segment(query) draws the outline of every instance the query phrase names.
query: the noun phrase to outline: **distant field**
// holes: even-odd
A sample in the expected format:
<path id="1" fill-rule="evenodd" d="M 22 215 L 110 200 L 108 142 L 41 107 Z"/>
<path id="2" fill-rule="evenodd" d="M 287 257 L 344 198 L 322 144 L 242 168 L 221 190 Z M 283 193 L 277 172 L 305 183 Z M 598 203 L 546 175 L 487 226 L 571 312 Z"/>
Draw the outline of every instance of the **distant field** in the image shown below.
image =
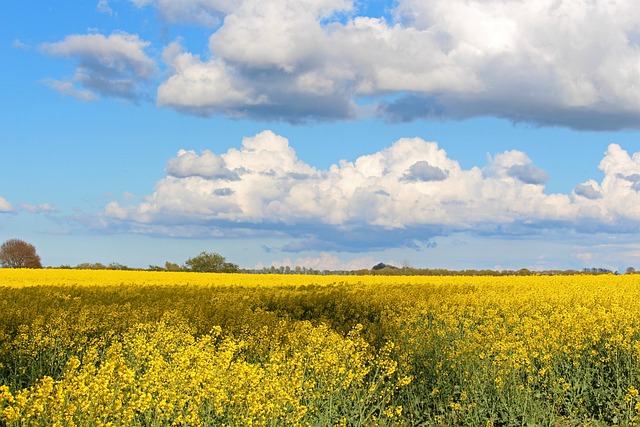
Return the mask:
<path id="1" fill-rule="evenodd" d="M 487 277 L 432 277 L 259 275 L 152 272 L 0 269 L 0 425 L 15 426 L 284 426 L 439 426 L 548 426 L 609 425 L 632 426 L 640 425 L 640 275 Z"/>

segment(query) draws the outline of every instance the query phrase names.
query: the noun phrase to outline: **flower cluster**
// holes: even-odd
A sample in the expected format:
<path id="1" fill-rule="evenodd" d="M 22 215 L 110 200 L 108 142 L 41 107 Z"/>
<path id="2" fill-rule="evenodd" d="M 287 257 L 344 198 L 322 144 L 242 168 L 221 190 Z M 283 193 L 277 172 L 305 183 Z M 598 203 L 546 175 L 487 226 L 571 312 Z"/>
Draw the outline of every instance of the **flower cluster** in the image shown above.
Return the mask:
<path id="1" fill-rule="evenodd" d="M 149 272 L 2 269 L 0 277 L 0 424 L 10 426 L 255 426 L 542 425 L 640 425 L 640 276 L 418 277 L 240 275 Z"/>

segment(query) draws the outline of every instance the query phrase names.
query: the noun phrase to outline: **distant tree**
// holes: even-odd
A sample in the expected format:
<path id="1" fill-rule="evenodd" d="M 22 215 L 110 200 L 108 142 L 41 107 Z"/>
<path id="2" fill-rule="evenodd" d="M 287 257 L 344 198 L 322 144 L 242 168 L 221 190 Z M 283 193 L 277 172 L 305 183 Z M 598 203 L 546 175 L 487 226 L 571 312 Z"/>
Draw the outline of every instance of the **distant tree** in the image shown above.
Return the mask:
<path id="1" fill-rule="evenodd" d="M 194 272 L 215 272 L 234 273 L 239 271 L 239 267 L 235 264 L 227 262 L 225 258 L 221 255 L 216 253 L 201 252 L 198 256 L 188 259 L 185 263 L 186 270 L 187 269 Z"/>
<path id="2" fill-rule="evenodd" d="M 373 266 L 371 269 L 375 271 L 375 270 L 392 269 L 396 269 L 398 268 L 392 265 L 385 264 L 381 262 Z"/>
<path id="3" fill-rule="evenodd" d="M 106 268 L 106 269 L 113 270 L 131 270 L 131 268 L 127 266 L 116 262 L 111 262 Z"/>
<path id="4" fill-rule="evenodd" d="M 0 247 L 0 263 L 3 267 L 14 268 L 42 268 L 41 259 L 37 254 L 35 246 L 22 240 L 16 239 L 11 239 L 4 242 Z"/>
<path id="5" fill-rule="evenodd" d="M 168 271 L 182 271 L 183 269 L 181 266 L 176 263 L 173 263 L 168 261 L 166 262 L 165 263 L 165 269 Z"/>
<path id="6" fill-rule="evenodd" d="M 89 263 L 85 262 L 85 263 L 78 264 L 75 268 L 75 269 L 94 270 L 103 270 L 107 269 L 107 266 L 99 262 L 93 263 Z"/>
<path id="7" fill-rule="evenodd" d="M 636 273 L 636 269 L 633 267 L 629 267 L 626 269 L 626 273 L 629 274 L 634 274 Z"/>
<path id="8" fill-rule="evenodd" d="M 585 274 L 591 274 L 595 275 L 602 274 L 612 274 L 613 272 L 612 270 L 603 268 L 585 268 L 581 271 Z"/>
<path id="9" fill-rule="evenodd" d="M 183 271 L 183 267 L 175 263 L 174 263 L 167 261 L 164 266 L 153 265 L 149 265 L 148 270 L 153 271 Z"/>

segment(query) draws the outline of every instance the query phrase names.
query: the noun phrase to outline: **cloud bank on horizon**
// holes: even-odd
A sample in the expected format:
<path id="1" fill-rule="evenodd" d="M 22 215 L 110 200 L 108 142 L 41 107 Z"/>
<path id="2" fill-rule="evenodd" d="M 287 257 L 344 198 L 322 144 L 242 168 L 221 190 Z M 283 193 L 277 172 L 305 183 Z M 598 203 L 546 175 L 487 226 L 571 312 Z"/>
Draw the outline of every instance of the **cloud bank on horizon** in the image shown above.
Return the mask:
<path id="1" fill-rule="evenodd" d="M 206 52 L 189 52 L 180 38 L 157 46 L 124 28 L 111 34 L 72 34 L 59 41 L 40 45 L 44 54 L 75 59 L 77 66 L 74 76 L 44 80 L 53 89 L 84 100 L 95 100 L 101 96 L 137 100 L 154 95 L 157 105 L 200 116 L 222 115 L 227 117 L 298 122 L 354 119 L 363 115 L 375 115 L 387 121 L 440 120 L 492 116 L 539 125 L 598 130 L 640 129 L 640 10 L 634 0 L 593 1 L 589 0 L 435 0 L 431 1 L 399 0 L 381 16 L 367 16 L 366 3 L 344 0 L 130 0 L 136 9 L 153 8 L 166 25 L 196 26 L 210 31 Z M 98 9 L 109 14 L 117 14 L 107 0 L 99 0 Z M 440 176 L 439 172 L 417 165 L 414 173 Z M 591 194 L 587 185 L 577 192 Z M 529 176 L 535 182 L 543 176 Z"/>
<path id="2" fill-rule="evenodd" d="M 364 248 L 371 250 L 393 247 L 430 247 L 433 237 L 463 232 L 479 235 L 540 235 L 547 230 L 564 230 L 582 233 L 637 233 L 640 229 L 640 153 L 630 154 L 615 143 L 609 146 L 599 166 L 604 176 L 600 183 L 593 179 L 577 184 L 570 194 L 545 194 L 546 173 L 535 165 L 524 152 L 514 150 L 491 156 L 485 166 L 464 169 L 435 143 L 416 138 L 402 138 L 381 151 L 359 157 L 353 162 L 341 161 L 326 170 L 320 170 L 299 160 L 287 139 L 270 131 L 264 131 L 254 136 L 244 138 L 240 149 L 232 148 L 221 154 L 181 150 L 167 164 L 165 177 L 158 181 L 152 194 L 130 203 L 111 202 L 105 207 L 102 217 L 104 227 L 137 233 L 183 237 L 232 237 L 271 236 L 304 239 L 282 246 L 282 251 L 331 250 L 356 252 Z"/>

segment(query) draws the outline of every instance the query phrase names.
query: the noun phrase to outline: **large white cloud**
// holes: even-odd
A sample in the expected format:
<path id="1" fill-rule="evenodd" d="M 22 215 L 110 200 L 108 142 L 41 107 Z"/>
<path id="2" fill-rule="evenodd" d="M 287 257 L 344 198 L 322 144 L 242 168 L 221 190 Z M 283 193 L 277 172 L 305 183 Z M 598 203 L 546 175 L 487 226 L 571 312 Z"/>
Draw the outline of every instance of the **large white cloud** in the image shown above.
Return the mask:
<path id="1" fill-rule="evenodd" d="M 315 120 L 346 120 L 373 113 L 391 121 L 406 121 L 423 118 L 454 119 L 481 116 L 494 116 L 537 124 L 585 129 L 640 129 L 640 9 L 633 0 L 594 1 L 590 0 L 397 0 L 384 17 L 364 16 L 368 3 L 351 0 L 129 0 L 138 8 L 153 7 L 168 25 L 202 25 L 210 32 L 207 52 L 189 52 L 177 41 L 164 46 L 165 77 L 157 89 L 156 103 L 182 112 L 204 116 L 215 115 L 296 122 Z M 79 62 L 75 75 L 65 80 L 45 79 L 44 83 L 61 92 L 88 101 L 99 95 L 139 99 L 144 85 L 156 71 L 155 63 L 144 53 L 150 44 L 133 34 L 117 32 L 107 36 L 98 34 L 70 35 L 61 42 L 42 45 L 43 50 L 52 55 L 72 57 Z M 97 9 L 113 14 L 107 0 L 100 0 Z M 523 170 L 536 182 L 545 178 Z"/>
<path id="2" fill-rule="evenodd" d="M 192 236 L 200 233 L 235 236 L 259 232 L 303 238 L 304 242 L 286 246 L 290 250 L 302 250 L 305 245 L 326 250 L 354 247 L 376 247 L 419 244 L 437 235 L 458 231 L 493 234 L 512 233 L 535 233 L 540 229 L 564 227 L 584 232 L 640 230 L 640 152 L 631 156 L 618 145 L 611 144 L 599 166 L 605 176 L 600 184 L 593 180 L 578 184 L 571 194 L 546 194 L 545 187 L 546 173 L 535 166 L 525 153 L 514 150 L 494 155 L 485 166 L 464 169 L 435 143 L 416 138 L 405 138 L 378 152 L 360 157 L 353 162 L 342 161 L 325 170 L 319 170 L 299 160 L 286 139 L 268 130 L 243 140 L 242 147 L 217 155 L 210 151 L 199 153 L 182 150 L 167 163 L 167 176 L 157 183 L 154 192 L 137 204 L 130 205 L 113 202 L 105 206 L 104 217 L 137 232 Z"/>
<path id="3" fill-rule="evenodd" d="M 87 100 L 95 99 L 97 94 L 135 100 L 141 96 L 141 83 L 151 79 L 157 72 L 156 63 L 144 52 L 151 42 L 142 40 L 136 35 L 120 32 L 115 32 L 108 36 L 100 34 L 70 35 L 58 42 L 42 44 L 40 49 L 49 55 L 73 58 L 79 63 L 71 80 L 61 81 L 46 78 L 45 83 L 62 93 L 67 94 Z M 79 90 L 76 85 L 85 88 Z"/>
<path id="4" fill-rule="evenodd" d="M 599 129 L 640 128 L 640 9 L 633 0 L 592 1 L 588 0 L 435 0 L 431 1 L 399 0 L 388 19 L 359 16 L 356 2 L 344 0 L 248 0 L 232 2 L 221 0 L 185 0 L 177 2 L 134 0 L 137 5 L 152 4 L 171 22 L 221 20 L 209 39 L 209 56 L 203 58 L 185 51 L 165 56 L 174 73 L 158 88 L 158 104 L 201 115 L 220 114 L 295 121 L 310 119 L 345 119 L 357 116 L 356 101 L 362 97 L 385 97 L 376 111 L 392 121 L 429 117 L 452 118 L 491 115 L 540 124 Z"/>

